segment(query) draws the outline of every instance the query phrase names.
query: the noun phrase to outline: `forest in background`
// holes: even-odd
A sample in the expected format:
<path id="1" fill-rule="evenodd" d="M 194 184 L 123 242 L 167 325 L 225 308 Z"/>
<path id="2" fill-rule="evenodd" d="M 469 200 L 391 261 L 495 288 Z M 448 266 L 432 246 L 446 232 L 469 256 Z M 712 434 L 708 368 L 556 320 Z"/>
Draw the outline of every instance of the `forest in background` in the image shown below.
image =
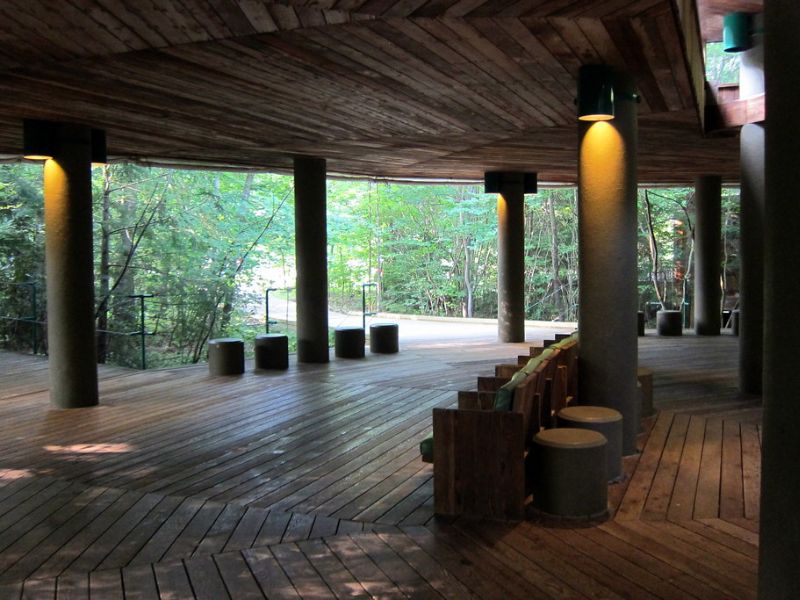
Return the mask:
<path id="1" fill-rule="evenodd" d="M 223 336 L 251 337 L 264 330 L 264 291 L 275 287 L 272 298 L 291 301 L 294 282 L 294 198 L 290 175 L 165 169 L 120 163 L 93 170 L 95 243 L 96 307 L 99 361 L 130 366 L 140 366 L 140 297 L 145 296 L 148 366 L 194 363 L 204 359 L 208 339 Z M 329 180 L 328 189 L 329 302 L 333 311 L 361 310 L 362 283 L 377 283 L 369 290 L 370 309 L 411 314 L 496 318 L 496 200 L 479 186 L 406 184 Z M 0 164 L 0 342 L 4 347 L 31 351 L 34 333 L 39 352 L 46 351 L 43 327 L 28 322 L 45 320 L 43 201 L 40 164 Z M 526 313 L 528 319 L 572 321 L 577 317 L 578 288 L 577 201 L 575 188 L 553 188 L 525 197 Z M 691 307 L 693 191 L 689 189 L 642 189 L 639 195 L 639 296 L 641 309 Z M 735 306 L 738 290 L 738 189 L 723 190 L 723 286 L 726 309 Z M 293 332 L 293 325 L 272 312 L 274 330 Z"/>

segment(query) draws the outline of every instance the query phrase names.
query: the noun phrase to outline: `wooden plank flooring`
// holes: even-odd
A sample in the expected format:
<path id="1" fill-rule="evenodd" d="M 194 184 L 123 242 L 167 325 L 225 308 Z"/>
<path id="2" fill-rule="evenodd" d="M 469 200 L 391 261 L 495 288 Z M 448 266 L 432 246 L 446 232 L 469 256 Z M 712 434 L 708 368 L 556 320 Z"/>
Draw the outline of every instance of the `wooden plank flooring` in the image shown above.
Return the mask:
<path id="1" fill-rule="evenodd" d="M 649 336 L 640 340 L 640 363 L 654 369 L 656 416 L 646 423 L 639 456 L 625 458 L 626 480 L 609 488 L 614 517 L 601 525 L 552 523 L 532 518 L 519 524 L 439 519 L 433 517 L 431 467 L 420 461 L 416 446 L 430 431 L 431 408 L 455 403 L 455 390 L 473 388 L 477 374 L 491 375 L 494 363 L 510 362 L 525 346 L 471 343 L 459 348 L 404 348 L 402 354 L 313 366 L 292 364 L 289 372 L 211 379 L 203 366 L 145 373 L 101 367 L 101 407 L 55 411 L 48 406 L 46 360 L 0 352 L 0 598 L 340 598 L 344 597 L 497 598 L 754 598 L 757 565 L 760 440 L 760 399 L 740 396 L 735 390 L 736 339 L 731 337 L 666 339 Z"/>

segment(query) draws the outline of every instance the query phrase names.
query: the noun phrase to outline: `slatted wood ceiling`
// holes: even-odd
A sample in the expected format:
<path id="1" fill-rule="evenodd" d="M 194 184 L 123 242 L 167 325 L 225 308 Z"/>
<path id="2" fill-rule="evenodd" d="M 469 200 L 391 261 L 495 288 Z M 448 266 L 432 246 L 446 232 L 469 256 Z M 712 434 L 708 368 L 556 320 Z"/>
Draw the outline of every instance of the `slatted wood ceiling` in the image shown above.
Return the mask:
<path id="1" fill-rule="evenodd" d="M 703 34 L 704 39 L 708 41 L 722 41 L 722 34 L 723 16 L 728 13 L 736 11 L 754 13 L 759 13 L 763 11 L 764 0 L 721 0 L 705 1 L 701 0 L 698 4 L 700 24 Z"/>
<path id="2" fill-rule="evenodd" d="M 602 62 L 624 68 L 635 76 L 641 94 L 639 179 L 650 182 L 684 181 L 698 173 L 719 173 L 731 180 L 738 176 L 736 139 L 705 139 L 701 133 L 678 7 L 670 0 L 336 0 L 275 2 L 262 0 L 70 0 L 53 4 L 41 1 L 7 0 L 0 5 L 0 155 L 20 155 L 21 117 L 82 122 L 107 129 L 111 156 L 169 163 L 287 169 L 295 153 L 326 157 L 332 173 L 386 177 L 480 178 L 486 169 L 522 169 L 539 171 L 541 180 L 569 182 L 576 178 L 575 76 L 581 64 Z"/>

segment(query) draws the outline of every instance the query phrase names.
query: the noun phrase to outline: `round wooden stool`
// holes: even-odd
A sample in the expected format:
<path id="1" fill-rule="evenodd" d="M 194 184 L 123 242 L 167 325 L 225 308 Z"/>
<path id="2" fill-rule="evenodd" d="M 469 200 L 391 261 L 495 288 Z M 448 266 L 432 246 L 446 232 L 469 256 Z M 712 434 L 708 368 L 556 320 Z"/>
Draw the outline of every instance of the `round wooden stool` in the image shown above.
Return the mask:
<path id="1" fill-rule="evenodd" d="M 663 336 L 678 336 L 682 335 L 682 315 L 681 311 L 675 310 L 659 310 L 657 313 L 657 334 Z"/>
<path id="2" fill-rule="evenodd" d="M 653 402 L 653 373 L 651 369 L 641 367 L 637 369 L 637 379 L 641 387 L 641 413 L 642 417 L 648 417 L 655 413 Z"/>
<path id="3" fill-rule="evenodd" d="M 642 311 L 637 311 L 637 335 L 640 337 L 645 335 L 645 313 Z"/>
<path id="4" fill-rule="evenodd" d="M 288 336 L 284 334 L 267 334 L 265 333 L 256 335 L 254 346 L 255 356 L 255 369 L 288 369 Z"/>
<path id="5" fill-rule="evenodd" d="M 216 338 L 208 341 L 208 360 L 209 374 L 213 376 L 229 375 L 244 374 L 244 344 L 243 340 L 236 338 Z"/>
<path id="6" fill-rule="evenodd" d="M 399 352 L 399 326 L 395 323 L 376 323 L 370 325 L 369 331 L 370 345 L 370 352 L 387 354 Z"/>
<path id="7" fill-rule="evenodd" d="M 365 354 L 365 332 L 363 328 L 350 326 L 351 327 L 337 327 L 335 330 L 335 356 L 338 358 L 364 358 Z"/>
<path id="8" fill-rule="evenodd" d="M 568 428 L 557 428 L 540 431 L 534 438 L 532 448 L 531 477 L 533 492 L 533 507 L 544 513 L 569 518 L 600 518 L 608 514 L 607 498 L 606 438 L 598 432 L 586 429 Z"/>
<path id="9" fill-rule="evenodd" d="M 558 412 L 557 418 L 558 428 L 575 428 L 591 430 L 603 434 L 607 440 L 606 449 L 606 463 L 609 482 L 622 478 L 622 450 L 623 428 L 623 417 L 620 412 L 611 408 L 596 406 L 578 406 L 567 407 Z"/>

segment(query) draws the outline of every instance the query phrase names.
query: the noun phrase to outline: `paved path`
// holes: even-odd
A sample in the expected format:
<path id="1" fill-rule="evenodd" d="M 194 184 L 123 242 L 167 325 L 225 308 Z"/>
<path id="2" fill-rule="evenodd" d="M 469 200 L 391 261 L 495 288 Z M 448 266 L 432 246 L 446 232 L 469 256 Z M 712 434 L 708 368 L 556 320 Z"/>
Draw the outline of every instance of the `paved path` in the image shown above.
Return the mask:
<path id="1" fill-rule="evenodd" d="M 438 344 L 445 344 L 454 342 L 465 343 L 492 343 L 497 341 L 497 321 L 493 319 L 468 319 L 381 313 L 367 318 L 367 324 L 381 322 L 397 322 L 400 327 L 400 341 L 403 346 Z M 526 321 L 526 341 L 540 340 L 557 332 L 572 331 L 576 326 L 575 322 Z M 270 316 L 282 321 L 288 317 L 290 323 L 296 323 L 296 312 L 295 303 L 291 301 L 287 305 L 286 301 L 279 298 L 270 298 Z M 350 326 L 359 326 L 363 323 L 361 313 L 346 314 L 334 311 L 329 311 L 329 327 Z"/>

